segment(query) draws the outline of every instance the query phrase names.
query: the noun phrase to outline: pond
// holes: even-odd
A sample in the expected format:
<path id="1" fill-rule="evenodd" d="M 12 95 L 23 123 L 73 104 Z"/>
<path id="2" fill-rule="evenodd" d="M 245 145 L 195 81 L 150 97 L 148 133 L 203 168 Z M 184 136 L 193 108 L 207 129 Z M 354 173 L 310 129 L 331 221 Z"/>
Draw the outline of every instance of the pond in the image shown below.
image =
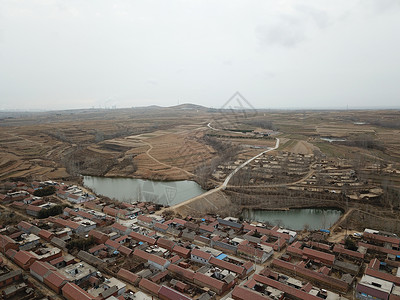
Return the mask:
<path id="1" fill-rule="evenodd" d="M 328 229 L 342 216 L 342 211 L 337 209 L 306 208 L 308 209 L 294 209 L 278 211 L 244 209 L 241 216 L 246 220 L 261 222 L 267 222 L 273 225 L 277 225 L 294 230 L 303 230 L 306 226 L 311 230 Z"/>
<path id="2" fill-rule="evenodd" d="M 84 176 L 83 184 L 97 194 L 121 201 L 126 202 L 132 202 L 141 201 L 158 203 L 159 204 L 172 206 L 197 196 L 205 192 L 195 181 L 167 181 L 169 182 L 127 178 L 116 178 L 89 176 Z"/>

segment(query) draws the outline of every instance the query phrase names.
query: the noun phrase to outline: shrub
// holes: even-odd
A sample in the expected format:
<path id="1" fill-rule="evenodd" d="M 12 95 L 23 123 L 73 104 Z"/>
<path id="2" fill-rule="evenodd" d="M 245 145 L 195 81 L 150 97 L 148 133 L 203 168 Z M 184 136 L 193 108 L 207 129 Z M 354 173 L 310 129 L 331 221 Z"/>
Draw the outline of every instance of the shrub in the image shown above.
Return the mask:
<path id="1" fill-rule="evenodd" d="M 34 196 L 41 197 L 47 196 L 51 195 L 55 193 L 56 189 L 54 186 L 47 186 L 40 189 L 35 190 L 33 194 Z"/>

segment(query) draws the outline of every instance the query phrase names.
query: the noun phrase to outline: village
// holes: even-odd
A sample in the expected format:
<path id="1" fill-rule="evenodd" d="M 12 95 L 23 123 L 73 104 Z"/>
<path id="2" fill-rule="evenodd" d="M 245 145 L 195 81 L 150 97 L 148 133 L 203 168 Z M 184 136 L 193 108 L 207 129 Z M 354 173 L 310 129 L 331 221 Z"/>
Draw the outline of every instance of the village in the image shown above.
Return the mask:
<path id="1" fill-rule="evenodd" d="M 129 203 L 113 201 L 93 194 L 82 187 L 53 181 L 34 182 L 19 182 L 1 182 L 0 205 L 2 222 L 0 233 L 0 294 L 2 299 L 64 299 L 72 300 L 95 299 L 99 300 L 132 299 L 233 299 L 237 300 L 254 299 L 400 299 L 400 238 L 395 234 L 365 228 L 363 232 L 354 232 L 339 236 L 327 229 L 311 231 L 296 231 L 260 223 L 250 223 L 237 218 L 206 215 L 201 218 L 179 216 L 158 205 L 145 202 Z M 49 195 L 39 197 L 49 190 L 53 192 Z"/>

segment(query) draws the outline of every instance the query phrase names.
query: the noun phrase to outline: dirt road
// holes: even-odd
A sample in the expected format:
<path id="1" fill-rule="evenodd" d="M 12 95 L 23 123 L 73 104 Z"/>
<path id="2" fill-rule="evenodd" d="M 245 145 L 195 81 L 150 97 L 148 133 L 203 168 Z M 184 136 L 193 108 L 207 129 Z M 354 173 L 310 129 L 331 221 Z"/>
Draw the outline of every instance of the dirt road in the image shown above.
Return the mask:
<path id="1" fill-rule="evenodd" d="M 230 173 L 223 183 L 219 186 L 215 188 L 210 190 L 205 193 L 195 197 L 187 200 L 171 207 L 171 209 L 176 209 L 180 207 L 188 204 L 192 202 L 200 199 L 204 197 L 226 188 L 231 178 L 242 168 L 252 161 L 265 153 L 272 151 L 278 148 L 279 146 L 279 138 L 276 138 L 276 143 L 275 147 L 269 149 L 262 152 L 243 163 Z M 162 210 L 157 213 L 162 213 L 163 210 Z"/>

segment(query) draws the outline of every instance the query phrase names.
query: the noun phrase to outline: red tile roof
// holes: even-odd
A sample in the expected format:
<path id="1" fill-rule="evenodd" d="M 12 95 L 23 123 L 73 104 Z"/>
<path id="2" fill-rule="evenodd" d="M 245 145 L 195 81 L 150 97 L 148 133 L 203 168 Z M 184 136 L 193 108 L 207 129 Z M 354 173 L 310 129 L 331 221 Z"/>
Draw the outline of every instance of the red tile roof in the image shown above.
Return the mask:
<path id="1" fill-rule="evenodd" d="M 193 249 L 191 252 L 192 255 L 202 258 L 208 261 L 211 259 L 212 255 L 208 253 L 202 251 L 198 249 Z"/>
<path id="2" fill-rule="evenodd" d="M 106 241 L 105 244 L 105 245 L 117 250 L 118 250 L 118 248 L 122 245 L 110 239 Z"/>
<path id="3" fill-rule="evenodd" d="M 390 243 L 399 246 L 400 242 L 400 239 L 397 237 L 389 237 L 378 234 L 368 233 L 370 232 L 364 232 L 363 235 L 364 238 L 370 239 L 382 242 Z"/>
<path id="4" fill-rule="evenodd" d="M 39 212 L 44 208 L 36 206 L 32 205 L 28 205 L 26 208 L 27 212 L 28 210 L 32 211 Z"/>
<path id="5" fill-rule="evenodd" d="M 167 224 L 159 223 L 155 223 L 154 228 L 156 229 L 167 230 L 169 227 Z"/>
<path id="6" fill-rule="evenodd" d="M 349 250 L 350 249 L 345 249 L 343 245 L 337 244 L 336 244 L 333 249 L 333 252 L 338 253 L 340 253 L 357 258 L 362 259 L 364 258 L 364 254 L 357 251 Z"/>
<path id="7" fill-rule="evenodd" d="M 62 289 L 63 296 L 67 298 L 67 299 L 78 300 L 92 300 L 96 298 L 94 297 L 75 284 L 73 283 L 67 283 Z"/>
<path id="8" fill-rule="evenodd" d="M 148 243 L 150 245 L 154 245 L 156 244 L 156 240 L 153 238 L 146 236 L 143 235 L 136 232 L 132 232 L 128 235 L 131 237 L 135 240 L 138 241 L 140 241 Z"/>
<path id="9" fill-rule="evenodd" d="M 233 291 L 232 294 L 232 298 L 236 300 L 249 300 L 247 299 L 256 300 L 261 300 L 272 299 L 267 296 L 263 296 L 256 292 L 246 288 L 240 286 L 236 286 Z"/>
<path id="10" fill-rule="evenodd" d="M 59 273 L 60 272 L 55 271 L 53 272 L 52 272 L 46 277 L 45 278 L 45 282 L 49 282 L 50 283 L 56 287 L 61 287 L 64 283 L 68 281 L 68 279 Z"/>
<path id="11" fill-rule="evenodd" d="M 118 251 L 124 255 L 128 256 L 132 253 L 132 249 L 129 248 L 125 246 L 121 245 L 118 249 Z"/>
<path id="12" fill-rule="evenodd" d="M 100 245 L 97 245 L 93 247 L 88 250 L 89 253 L 94 253 L 101 250 L 105 249 L 107 247 L 103 244 L 98 244 Z"/>
<path id="13" fill-rule="evenodd" d="M 118 231 L 125 232 L 126 232 L 128 228 L 127 227 L 120 224 L 116 222 L 112 225 L 112 228 Z"/>
<path id="14" fill-rule="evenodd" d="M 35 261 L 30 267 L 30 270 L 37 274 L 43 278 L 48 272 L 52 271 L 56 271 L 57 269 L 48 263 L 46 262 L 39 261 Z"/>
<path id="15" fill-rule="evenodd" d="M 188 297 L 181 293 L 169 287 L 167 287 L 163 285 L 160 289 L 158 294 L 160 298 L 164 299 L 179 300 L 190 300 L 193 298 Z"/>
<path id="16" fill-rule="evenodd" d="M 203 224 L 200 224 L 199 229 L 202 230 L 206 231 L 211 233 L 215 231 L 215 228 L 211 226 Z"/>
<path id="17" fill-rule="evenodd" d="M 147 261 L 149 258 L 150 254 L 144 251 L 139 249 L 135 249 L 133 253 L 133 255 Z"/>
<path id="18" fill-rule="evenodd" d="M 243 275 L 245 271 L 246 270 L 242 267 L 225 261 L 220 259 L 214 258 L 216 257 L 211 257 L 210 261 L 209 261 L 211 264 L 219 267 L 233 272 L 239 275 Z"/>
<path id="19" fill-rule="evenodd" d="M 142 215 L 141 215 L 137 217 L 138 220 L 142 222 L 147 223 L 149 224 L 153 222 L 154 219 L 148 216 Z"/>
<path id="20" fill-rule="evenodd" d="M 176 274 L 190 281 L 192 281 L 195 273 L 189 269 L 186 269 L 179 266 L 178 265 L 170 264 L 167 269 L 171 272 Z"/>
<path id="21" fill-rule="evenodd" d="M 64 257 L 62 256 L 59 257 L 54 259 L 50 261 L 51 266 L 52 265 L 55 265 L 64 261 Z"/>
<path id="22" fill-rule="evenodd" d="M 334 264 L 333 263 L 335 259 L 335 255 L 323 252 L 308 248 L 303 248 L 303 255 L 305 255 L 308 257 L 315 258 L 321 261 L 322 262 L 330 264 Z"/>
<path id="23" fill-rule="evenodd" d="M 120 237 L 116 239 L 115 238 L 115 242 L 120 243 L 125 240 L 129 238 L 128 235 L 124 235 Z"/>
<path id="24" fill-rule="evenodd" d="M 150 278 L 151 281 L 157 283 L 161 281 L 162 279 L 168 275 L 168 270 L 166 270 L 161 272 L 160 272 Z"/>
<path id="25" fill-rule="evenodd" d="M 189 256 L 190 254 L 190 249 L 188 249 L 178 245 L 176 245 L 172 250 L 172 252 L 176 253 L 180 256 L 185 258 Z"/>
<path id="26" fill-rule="evenodd" d="M 168 260 L 163 258 L 156 255 L 150 254 L 148 260 L 157 264 L 161 266 L 165 266 L 167 264 Z"/>
<path id="27" fill-rule="evenodd" d="M 22 221 L 18 223 L 18 227 L 23 228 L 21 229 L 29 230 L 33 225 L 25 221 Z"/>
<path id="28" fill-rule="evenodd" d="M 306 292 L 284 284 L 278 281 L 256 274 L 252 277 L 258 282 L 260 282 L 267 285 L 282 291 L 294 297 L 305 300 L 320 300 L 322 299 L 318 297 L 307 293 Z"/>
<path id="29" fill-rule="evenodd" d="M 14 261 L 19 262 L 23 265 L 26 265 L 30 260 L 35 259 L 36 261 L 37 257 L 29 252 L 21 250 L 16 253 L 14 257 Z"/>
<path id="30" fill-rule="evenodd" d="M 174 247 L 175 246 L 175 242 L 164 238 L 159 238 L 157 241 L 157 245 L 160 247 L 164 248 L 171 251 Z"/>
<path id="31" fill-rule="evenodd" d="M 122 268 L 118 271 L 117 275 L 123 279 L 133 284 L 135 284 L 139 277 L 139 276 L 123 268 Z"/>
<path id="32" fill-rule="evenodd" d="M 139 287 L 153 294 L 158 296 L 158 293 L 161 287 L 157 284 L 145 278 L 143 278 L 139 283 Z"/>
<path id="33" fill-rule="evenodd" d="M 46 240 L 50 240 L 54 234 L 51 232 L 43 229 L 41 230 L 40 230 L 38 234 L 39 236 L 40 237 Z"/>
<path id="34" fill-rule="evenodd" d="M 88 235 L 91 236 L 92 236 L 99 242 L 105 242 L 108 238 L 109 237 L 105 234 L 101 232 L 95 230 L 91 230 Z"/>
<path id="35" fill-rule="evenodd" d="M 222 290 L 225 284 L 224 282 L 206 275 L 198 272 L 194 274 L 194 280 L 196 280 L 210 287 L 212 287 L 218 290 Z"/>

